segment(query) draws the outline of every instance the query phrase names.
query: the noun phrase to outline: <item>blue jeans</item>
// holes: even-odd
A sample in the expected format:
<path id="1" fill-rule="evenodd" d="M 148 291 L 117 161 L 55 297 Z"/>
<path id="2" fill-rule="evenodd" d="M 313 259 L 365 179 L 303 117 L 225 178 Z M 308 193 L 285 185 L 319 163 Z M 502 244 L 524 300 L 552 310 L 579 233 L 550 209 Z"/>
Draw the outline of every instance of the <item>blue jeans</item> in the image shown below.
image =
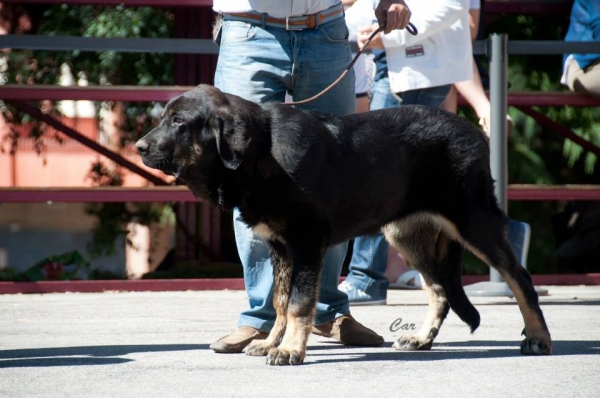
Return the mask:
<path id="1" fill-rule="evenodd" d="M 389 78 L 386 77 L 381 79 L 374 81 L 371 88 L 371 95 L 370 110 L 385 109 L 399 106 L 402 104 L 395 95 L 391 91 L 389 82 Z"/>
<path id="2" fill-rule="evenodd" d="M 386 298 L 389 281 L 384 275 L 387 263 L 388 244 L 382 234 L 372 235 L 354 239 L 353 252 L 346 281 L 370 295 L 374 300 Z M 439 107 L 450 90 L 450 85 L 441 86 L 424 89 L 407 91 L 396 95 L 391 92 L 388 77 L 373 82 L 372 91 L 371 110 L 388 108 L 405 104 L 418 104 Z"/>
<path id="3" fill-rule="evenodd" d="M 226 92 L 234 94 L 255 102 L 284 102 L 286 91 L 295 100 L 306 99 L 318 93 L 339 77 L 351 60 L 351 53 L 348 41 L 348 31 L 343 17 L 324 24 L 313 30 L 287 31 L 283 29 L 234 21 L 223 21 L 220 37 L 220 49 L 215 78 L 215 86 Z M 245 224 L 240 219 L 237 208 L 234 212 L 234 228 L 238 250 L 244 270 L 244 278 L 250 306 L 249 310 L 242 312 L 238 321 L 239 326 L 245 325 L 267 332 L 272 328 L 275 317 L 272 301 L 273 269 L 266 244 Z M 350 312 L 347 296 L 337 289 L 340 274 L 347 248 L 347 242 L 328 249 L 325 255 L 315 319 L 317 325 L 329 322 Z M 352 71 L 338 85 L 318 99 L 300 107 L 340 115 L 352 113 L 355 107 L 354 76 Z"/>

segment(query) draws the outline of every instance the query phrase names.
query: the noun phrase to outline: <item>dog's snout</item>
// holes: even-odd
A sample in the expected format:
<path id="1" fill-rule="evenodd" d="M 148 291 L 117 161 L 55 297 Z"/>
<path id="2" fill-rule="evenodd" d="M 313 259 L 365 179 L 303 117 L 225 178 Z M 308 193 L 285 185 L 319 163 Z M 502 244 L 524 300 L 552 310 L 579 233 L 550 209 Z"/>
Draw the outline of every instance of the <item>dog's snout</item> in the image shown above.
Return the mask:
<path id="1" fill-rule="evenodd" d="M 137 141 L 136 146 L 137 149 L 140 154 L 143 154 L 148 151 L 149 145 L 145 140 L 141 139 Z"/>

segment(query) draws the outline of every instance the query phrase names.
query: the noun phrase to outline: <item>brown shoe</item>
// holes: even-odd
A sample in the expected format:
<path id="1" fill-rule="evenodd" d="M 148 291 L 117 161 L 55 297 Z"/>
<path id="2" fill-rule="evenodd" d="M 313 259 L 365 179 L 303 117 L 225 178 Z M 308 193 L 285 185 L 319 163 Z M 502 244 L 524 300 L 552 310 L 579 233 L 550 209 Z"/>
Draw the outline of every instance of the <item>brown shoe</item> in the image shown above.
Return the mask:
<path id="1" fill-rule="evenodd" d="M 217 353 L 241 353 L 244 348 L 254 339 L 265 339 L 268 335 L 268 333 L 262 332 L 254 328 L 247 326 L 241 326 L 229 335 L 221 338 L 210 345 L 210 348 Z"/>
<path id="2" fill-rule="evenodd" d="M 334 321 L 320 325 L 313 325 L 312 333 L 321 336 L 333 338 L 348 346 L 365 346 L 370 347 L 379 346 L 384 343 L 384 338 L 373 331 L 367 328 L 354 319 L 350 314 L 336 318 Z"/>

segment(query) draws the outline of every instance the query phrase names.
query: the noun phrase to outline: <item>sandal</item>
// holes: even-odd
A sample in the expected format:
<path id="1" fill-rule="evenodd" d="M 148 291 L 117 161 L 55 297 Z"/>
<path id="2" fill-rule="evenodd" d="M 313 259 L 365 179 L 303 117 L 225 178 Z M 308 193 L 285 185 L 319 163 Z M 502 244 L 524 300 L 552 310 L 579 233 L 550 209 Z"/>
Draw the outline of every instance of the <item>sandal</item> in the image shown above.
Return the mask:
<path id="1" fill-rule="evenodd" d="M 399 276 L 395 283 L 390 283 L 389 288 L 392 289 L 413 289 L 411 290 L 423 289 L 425 285 L 425 282 L 422 276 L 418 271 L 414 270 L 408 270 Z"/>

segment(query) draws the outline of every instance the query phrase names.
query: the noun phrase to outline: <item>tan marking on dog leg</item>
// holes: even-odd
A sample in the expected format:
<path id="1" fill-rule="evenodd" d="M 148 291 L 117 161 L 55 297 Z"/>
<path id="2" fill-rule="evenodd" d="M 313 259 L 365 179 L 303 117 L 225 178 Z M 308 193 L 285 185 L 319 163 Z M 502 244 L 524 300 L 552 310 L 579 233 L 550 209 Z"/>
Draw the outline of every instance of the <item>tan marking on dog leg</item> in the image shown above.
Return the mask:
<path id="1" fill-rule="evenodd" d="M 528 302 L 521 285 L 531 283 L 523 280 L 522 276 L 517 280 L 509 273 L 494 265 L 488 256 L 465 240 L 454 223 L 440 215 L 432 213 L 420 213 L 403 220 L 386 225 L 383 229 L 387 239 L 395 247 L 402 250 L 401 246 L 393 244 L 389 237 L 397 236 L 401 237 L 417 225 L 413 223 L 426 222 L 433 222 L 441 227 L 448 236 L 460 243 L 489 266 L 499 271 L 513 293 L 519 305 L 525 324 L 526 337 L 521 346 L 521 352 L 525 354 L 551 354 L 551 337 L 538 304 Z M 431 316 L 429 312 L 422 329 L 417 335 L 421 335 L 430 325 Z M 507 258 L 501 261 L 512 261 Z M 420 261 L 417 257 L 412 261 Z"/>
<path id="2" fill-rule="evenodd" d="M 271 365 L 297 365 L 302 364 L 305 358 L 307 342 L 311 331 L 314 317 L 314 311 L 308 316 L 297 316 L 298 309 L 289 307 L 287 317 L 287 327 L 282 340 L 279 346 L 270 349 L 267 358 L 267 363 Z"/>
<path id="3" fill-rule="evenodd" d="M 272 240 L 281 242 L 281 243 L 285 244 L 285 240 L 280 236 L 275 233 L 269 226 L 263 223 L 260 223 L 252 228 L 254 233 L 261 238 L 266 241 Z"/>
<path id="4" fill-rule="evenodd" d="M 286 330 L 287 324 L 287 320 L 285 316 L 277 315 L 273 327 L 265 340 L 254 340 L 247 345 L 243 350 L 246 355 L 253 356 L 266 356 L 272 348 L 276 347 L 280 342 Z"/>
<path id="5" fill-rule="evenodd" d="M 447 250 L 447 242 L 454 240 L 461 241 L 456 226 L 445 218 L 435 213 L 421 212 L 391 223 L 382 228 L 388 242 L 403 253 L 408 263 L 420 272 L 425 280 L 428 293 L 429 303 L 428 310 L 420 330 L 416 334 L 404 335 L 394 344 L 394 348 L 408 350 L 429 350 L 440 329 L 447 314 L 449 306 L 445 291 L 442 286 L 432 280 L 428 274 L 427 266 L 434 266 L 444 255 L 438 250 Z M 446 245 L 442 247 L 438 246 L 439 238 L 443 238 Z"/>
<path id="6" fill-rule="evenodd" d="M 420 330 L 415 334 L 406 334 L 402 336 L 394 343 L 393 348 L 400 350 L 406 350 L 410 351 L 421 350 L 429 350 L 443 323 L 445 316 L 444 312 L 447 305 L 447 300 L 443 289 L 440 285 L 434 284 L 424 276 L 426 281 L 429 303 L 427 313 Z"/>
<path id="7" fill-rule="evenodd" d="M 552 350 L 552 343 L 548 329 L 541 315 L 531 308 L 518 281 L 502 267 L 495 267 L 491 260 L 483 253 L 473 246 L 461 236 L 455 225 L 443 217 L 438 217 L 437 220 L 445 226 L 446 231 L 465 247 L 490 267 L 496 269 L 506 282 L 508 286 L 515 296 L 525 324 L 525 333 L 527 337 L 523 342 L 521 346 L 521 352 L 529 354 L 550 354 Z M 503 254 L 501 261 L 512 261 Z M 517 263 L 516 267 L 521 267 Z"/>
<path id="8" fill-rule="evenodd" d="M 287 259 L 279 255 L 276 251 L 272 250 L 271 254 L 271 258 L 273 262 L 274 275 L 273 298 L 273 304 L 276 314 L 276 318 L 273 327 L 265 340 L 254 340 L 244 348 L 243 352 L 252 356 L 266 356 L 270 350 L 280 344 L 287 327 L 287 319 L 286 315 L 288 306 L 289 295 L 291 279 L 291 265 L 286 264 Z"/>
<path id="9" fill-rule="evenodd" d="M 490 259 L 478 250 L 471 246 L 467 241 L 462 242 L 469 250 L 483 261 L 489 266 L 497 270 L 505 281 L 515 297 L 524 320 L 526 338 L 521 345 L 521 352 L 524 354 L 531 354 L 535 355 L 542 354 L 551 354 L 552 348 L 551 337 L 538 305 L 539 314 L 535 309 L 530 306 L 519 282 L 511 274 L 501 267 L 494 267 Z M 512 261 L 505 255 L 500 255 L 503 257 L 501 261 Z M 522 267 L 517 262 L 515 267 Z"/>
<path id="10" fill-rule="evenodd" d="M 542 315 L 533 309 L 528 302 L 517 280 L 505 273 L 500 273 L 506 281 L 509 287 L 513 293 L 518 304 L 524 320 L 525 326 L 525 338 L 521 345 L 521 352 L 524 354 L 539 355 L 552 354 L 552 342 L 550 334 Z"/>
<path id="11" fill-rule="evenodd" d="M 469 242 L 465 240 L 458 230 L 455 224 L 446 218 L 438 214 L 430 213 L 431 220 L 441 227 L 447 235 L 451 237 L 454 241 L 458 242 L 487 264 L 490 265 L 490 259 L 481 252 L 476 248 L 469 244 Z"/>
<path id="12" fill-rule="evenodd" d="M 433 220 L 444 229 L 445 233 L 449 235 L 452 239 L 458 242 L 470 251 L 476 256 L 484 262 L 490 266 L 490 262 L 489 258 L 463 238 L 455 224 L 446 218 L 438 214 L 431 214 L 432 220 Z"/>
<path id="13" fill-rule="evenodd" d="M 416 264 L 420 264 L 427 260 L 424 257 L 425 253 L 420 250 L 415 251 L 413 248 L 415 237 L 415 231 L 419 231 L 421 224 L 431 224 L 431 218 L 429 213 L 417 213 L 396 221 L 384 225 L 381 230 L 389 244 L 401 252 L 404 256 L 408 264 L 416 268 Z M 423 246 L 418 245 L 419 249 Z"/>

